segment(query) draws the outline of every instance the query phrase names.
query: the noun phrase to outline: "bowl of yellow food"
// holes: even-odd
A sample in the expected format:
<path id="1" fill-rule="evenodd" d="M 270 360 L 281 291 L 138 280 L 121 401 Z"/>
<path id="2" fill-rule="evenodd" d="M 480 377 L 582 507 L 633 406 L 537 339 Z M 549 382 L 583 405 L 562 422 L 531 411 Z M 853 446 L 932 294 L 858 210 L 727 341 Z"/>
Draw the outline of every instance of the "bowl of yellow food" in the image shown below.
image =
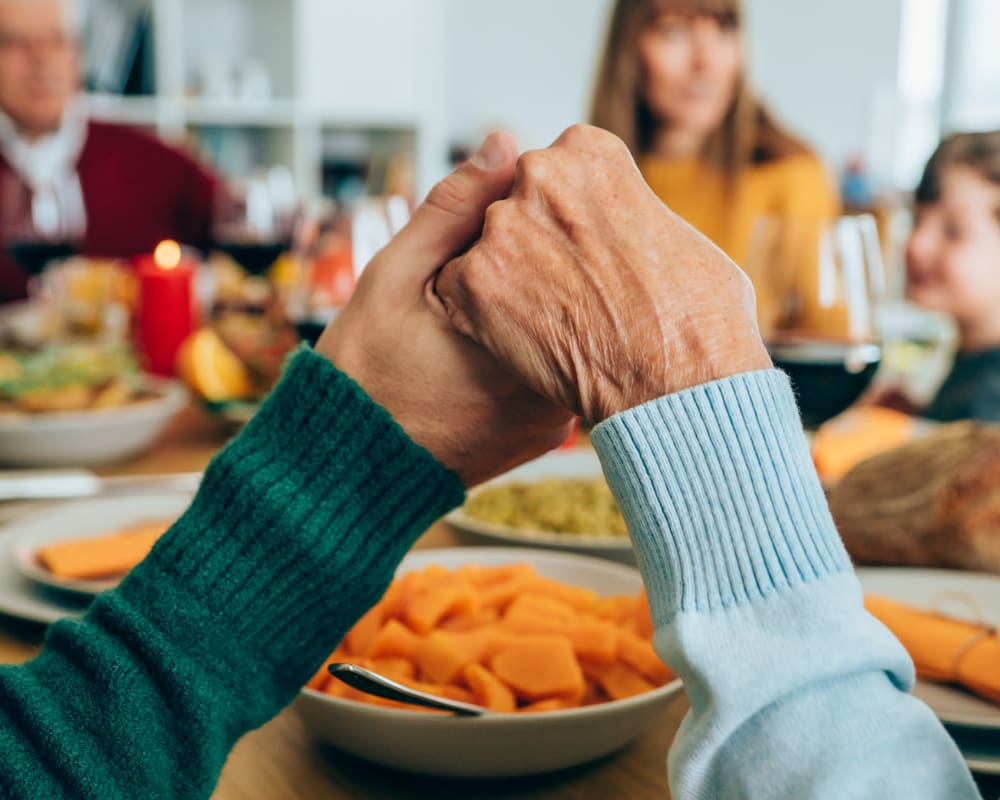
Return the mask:
<path id="1" fill-rule="evenodd" d="M 151 446 L 187 400 L 186 392 L 178 382 L 144 374 L 126 345 L 100 343 L 63 343 L 23 352 L 8 350 L 0 352 L 0 464 L 19 467 L 90 466 L 122 460 Z"/>
<path id="2" fill-rule="evenodd" d="M 596 453 L 586 446 L 550 453 L 519 467 L 472 490 L 464 506 L 444 518 L 462 540 L 472 544 L 503 544 L 565 550 L 635 564 L 634 556 L 623 517 L 605 480 Z"/>
<path id="3" fill-rule="evenodd" d="M 661 719 L 683 686 L 657 657 L 651 643 L 653 629 L 639 573 L 634 568 L 569 553 L 532 549 L 472 547 L 418 551 L 406 556 L 385 596 L 347 634 L 327 663 L 353 663 L 415 688 L 487 708 L 490 713 L 474 718 L 424 710 L 361 694 L 321 669 L 293 704 L 308 731 L 316 738 L 363 759 L 397 769 L 435 775 L 474 778 L 514 777 L 563 769 L 609 755 L 624 748 Z"/>

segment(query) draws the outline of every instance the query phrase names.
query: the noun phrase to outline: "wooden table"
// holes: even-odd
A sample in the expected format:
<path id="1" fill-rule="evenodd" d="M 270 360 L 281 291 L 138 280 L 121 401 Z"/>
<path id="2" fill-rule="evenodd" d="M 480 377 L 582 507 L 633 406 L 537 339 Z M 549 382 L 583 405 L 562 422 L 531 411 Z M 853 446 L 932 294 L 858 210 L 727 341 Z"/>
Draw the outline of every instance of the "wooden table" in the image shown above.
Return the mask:
<path id="1" fill-rule="evenodd" d="M 688 705 L 682 694 L 669 704 L 653 729 L 623 752 L 599 762 L 550 775 L 522 779 L 481 781 L 441 779 L 398 773 L 351 757 L 309 738 L 297 716 L 289 709 L 258 730 L 244 737 L 232 752 L 213 797 L 217 800 L 377 800 L 402 797 L 464 800 L 514 798 L 529 800 L 587 800 L 599 798 L 661 799 L 669 796 L 666 777 L 666 753 Z M 218 420 L 191 409 L 181 414 L 155 449 L 131 462 L 102 470 L 105 474 L 135 474 L 201 470 L 235 430 Z M 44 627 L 0 616 L 0 663 L 20 663 L 38 652 L 44 631 Z M 438 523 L 418 542 L 417 548 L 454 546 L 458 543 L 446 526 Z"/>

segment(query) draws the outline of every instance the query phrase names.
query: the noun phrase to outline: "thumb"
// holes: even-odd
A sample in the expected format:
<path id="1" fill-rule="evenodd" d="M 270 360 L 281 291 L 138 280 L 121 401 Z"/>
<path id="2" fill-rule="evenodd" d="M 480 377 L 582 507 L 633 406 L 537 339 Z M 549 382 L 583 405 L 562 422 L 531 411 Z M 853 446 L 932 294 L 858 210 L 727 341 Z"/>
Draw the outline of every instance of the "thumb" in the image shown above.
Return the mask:
<path id="1" fill-rule="evenodd" d="M 411 220 L 400 232 L 392 243 L 402 260 L 420 273 L 421 280 L 427 280 L 446 262 L 466 249 L 481 233 L 487 207 L 492 203 L 506 197 L 512 185 L 518 156 L 516 143 L 509 134 L 497 132 L 489 135 L 474 155 L 450 175 L 433 187 L 426 199 L 416 210 Z"/>

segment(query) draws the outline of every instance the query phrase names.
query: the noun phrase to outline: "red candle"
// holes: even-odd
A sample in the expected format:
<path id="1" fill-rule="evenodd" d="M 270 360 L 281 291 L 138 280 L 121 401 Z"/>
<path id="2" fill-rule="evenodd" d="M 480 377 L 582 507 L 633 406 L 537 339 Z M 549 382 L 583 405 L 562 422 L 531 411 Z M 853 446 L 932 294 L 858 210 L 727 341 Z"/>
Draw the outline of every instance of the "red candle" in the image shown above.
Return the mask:
<path id="1" fill-rule="evenodd" d="M 195 261 L 184 254 L 177 242 L 168 240 L 160 243 L 152 255 L 141 257 L 137 263 L 139 287 L 139 304 L 137 329 L 139 346 L 145 357 L 145 367 L 151 373 L 166 376 L 174 374 L 177 351 L 186 337 L 191 334 L 196 325 L 193 292 Z"/>

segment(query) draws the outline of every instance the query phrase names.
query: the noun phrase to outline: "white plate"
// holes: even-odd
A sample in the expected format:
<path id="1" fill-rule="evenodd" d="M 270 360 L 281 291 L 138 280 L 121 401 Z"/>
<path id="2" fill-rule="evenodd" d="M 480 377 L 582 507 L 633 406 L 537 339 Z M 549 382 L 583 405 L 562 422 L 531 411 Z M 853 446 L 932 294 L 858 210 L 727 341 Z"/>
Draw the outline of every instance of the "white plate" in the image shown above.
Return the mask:
<path id="1" fill-rule="evenodd" d="M 955 595 L 964 595 L 973 599 L 987 622 L 995 625 L 1000 623 L 1000 576 L 963 571 L 905 568 L 872 568 L 858 568 L 857 573 L 865 592 L 881 595 L 923 608 L 934 608 L 955 616 L 973 616 L 971 610 L 949 599 L 946 606 L 941 601 Z M 979 698 L 957 687 L 918 680 L 913 693 L 930 706 L 941 720 L 948 725 L 1000 731 L 1000 706 Z"/>
<path id="2" fill-rule="evenodd" d="M 446 515 L 445 521 L 468 539 L 507 544 L 564 550 L 635 564 L 634 553 L 628 536 L 557 533 L 513 527 L 483 521 L 467 515 L 462 507 Z M 500 476 L 473 490 L 470 495 L 484 488 L 497 486 L 514 481 L 529 482 L 547 478 L 601 478 L 603 474 L 596 452 L 589 448 L 575 448 L 570 450 L 552 452 Z"/>
<path id="3" fill-rule="evenodd" d="M 0 614 L 19 619 L 44 624 L 50 624 L 67 617 L 78 617 L 83 615 L 90 598 L 63 592 L 56 593 L 22 575 L 15 565 L 10 547 L 0 546 Z"/>
<path id="4" fill-rule="evenodd" d="M 187 393 L 178 382 L 146 375 L 147 385 L 154 397 L 112 408 L 77 411 L 32 413 L 0 412 L 0 463 L 17 466 L 35 467 L 50 466 L 88 466 L 118 461 L 142 451 L 155 441 L 170 421 L 187 403 Z"/>
<path id="5" fill-rule="evenodd" d="M 176 518 L 189 506 L 192 496 L 188 493 L 163 493 L 123 497 L 87 499 L 54 505 L 21 515 L 0 528 L 0 549 L 3 553 L 5 566 L 18 572 L 20 581 L 14 588 L 23 594 L 25 578 L 35 591 L 30 594 L 38 599 L 37 588 L 53 589 L 90 596 L 117 585 L 118 581 L 78 580 L 60 578 L 52 575 L 37 563 L 34 552 L 44 544 L 97 535 L 150 520 L 171 520 Z M 0 611 L 5 611 L 3 593 L 5 586 L 0 588 Z M 40 595 L 53 600 L 53 594 Z M 53 621 L 48 618 L 36 621 Z"/>

